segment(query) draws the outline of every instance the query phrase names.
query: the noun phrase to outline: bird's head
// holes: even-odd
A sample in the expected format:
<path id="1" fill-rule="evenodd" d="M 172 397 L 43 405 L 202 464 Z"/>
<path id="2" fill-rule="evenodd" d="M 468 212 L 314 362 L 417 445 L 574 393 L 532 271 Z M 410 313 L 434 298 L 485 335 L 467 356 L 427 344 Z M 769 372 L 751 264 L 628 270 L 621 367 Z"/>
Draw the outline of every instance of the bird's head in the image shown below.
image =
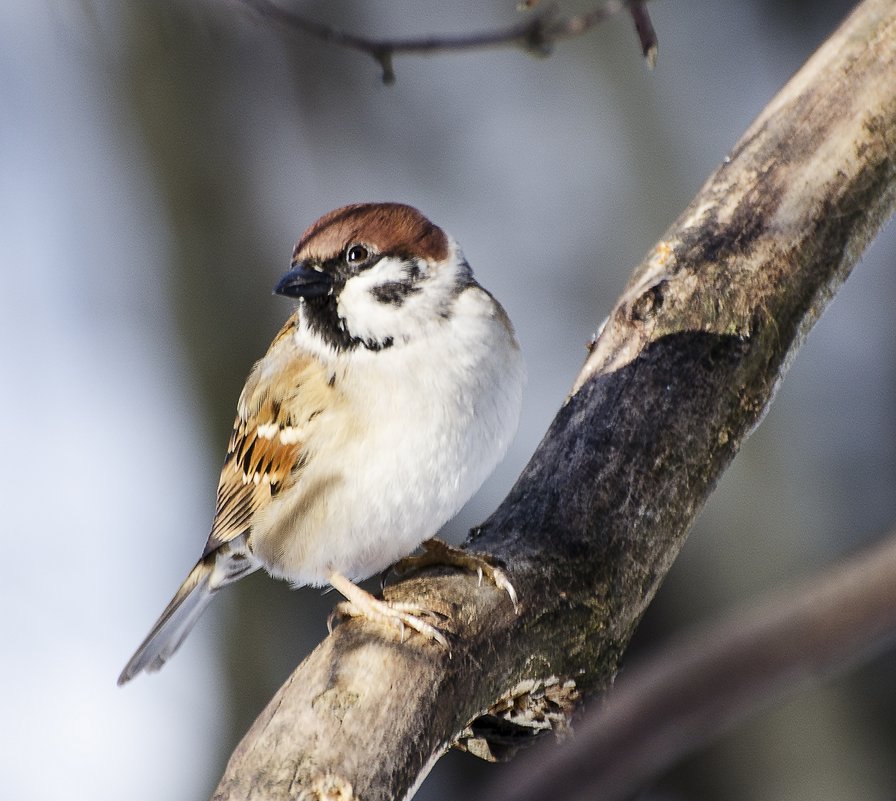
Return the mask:
<path id="1" fill-rule="evenodd" d="M 413 341 L 432 327 L 450 319 L 457 295 L 473 283 L 472 273 L 459 248 L 447 234 L 412 207 L 395 203 L 371 203 L 345 206 L 322 217 L 304 233 L 295 248 L 291 269 L 279 282 L 274 292 L 300 300 L 302 322 L 315 334 L 336 350 L 366 349 L 381 350 Z"/>

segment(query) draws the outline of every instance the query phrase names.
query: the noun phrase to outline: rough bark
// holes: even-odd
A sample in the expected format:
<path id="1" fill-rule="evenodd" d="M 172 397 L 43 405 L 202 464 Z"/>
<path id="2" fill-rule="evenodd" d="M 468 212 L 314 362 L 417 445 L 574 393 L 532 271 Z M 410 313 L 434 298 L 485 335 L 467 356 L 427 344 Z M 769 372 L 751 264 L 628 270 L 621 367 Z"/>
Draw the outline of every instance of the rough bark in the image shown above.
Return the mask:
<path id="1" fill-rule="evenodd" d="M 561 749 L 553 748 L 521 766 L 500 786 L 492 786 L 476 797 L 496 801 L 539 801 L 556 798 L 566 801 L 623 801 L 686 756 L 700 750 L 730 728 L 799 690 L 869 660 L 896 642 L 896 540 L 895 531 L 874 546 L 808 580 L 768 594 L 757 603 L 675 638 L 638 665 L 630 665 L 600 708 L 591 710 L 576 726 L 576 736 Z"/>
<path id="2" fill-rule="evenodd" d="M 386 588 L 387 599 L 415 601 L 446 616 L 451 653 L 414 635 L 399 643 L 397 635 L 361 620 L 344 622 L 302 663 L 266 708 L 232 756 L 214 799 L 409 798 L 439 756 L 457 739 L 478 753 L 508 754 L 527 735 L 562 725 L 580 698 L 608 688 L 633 629 L 676 555 L 697 512 L 748 432 L 759 422 L 794 351 L 894 206 L 896 186 L 896 8 L 891 0 L 866 0 L 774 99 L 640 266 L 597 339 L 575 387 L 506 500 L 476 534 L 470 548 L 502 560 L 521 600 L 516 614 L 506 594 L 465 574 L 435 569 Z"/>

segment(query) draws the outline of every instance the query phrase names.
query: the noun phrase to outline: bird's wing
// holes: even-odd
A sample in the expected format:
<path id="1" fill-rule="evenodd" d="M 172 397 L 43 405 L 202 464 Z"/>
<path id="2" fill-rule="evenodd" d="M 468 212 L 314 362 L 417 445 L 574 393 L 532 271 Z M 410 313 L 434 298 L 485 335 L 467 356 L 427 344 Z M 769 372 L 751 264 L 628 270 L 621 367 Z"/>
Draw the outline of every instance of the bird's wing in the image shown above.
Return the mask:
<path id="1" fill-rule="evenodd" d="M 255 515 L 266 506 L 278 493 L 296 482 L 305 460 L 304 445 L 309 427 L 320 412 L 328 388 L 325 368 L 315 359 L 298 351 L 290 334 L 295 324 L 295 318 L 291 318 L 277 336 L 266 355 L 253 367 L 239 401 L 237 414 L 219 481 L 215 516 L 204 556 L 250 530 Z"/>

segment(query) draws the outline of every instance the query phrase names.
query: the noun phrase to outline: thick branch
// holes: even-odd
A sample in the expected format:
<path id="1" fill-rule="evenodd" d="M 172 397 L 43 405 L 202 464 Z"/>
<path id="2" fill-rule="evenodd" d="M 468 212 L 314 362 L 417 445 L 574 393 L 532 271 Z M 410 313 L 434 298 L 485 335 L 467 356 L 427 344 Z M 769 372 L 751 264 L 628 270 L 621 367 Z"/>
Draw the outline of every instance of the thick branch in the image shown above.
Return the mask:
<path id="1" fill-rule="evenodd" d="M 364 53 L 372 57 L 381 66 L 383 83 L 392 84 L 395 79 L 393 60 L 394 55 L 428 54 L 463 51 L 508 46 L 519 47 L 533 54 L 544 56 L 550 54 L 554 42 L 579 36 L 628 7 L 633 19 L 644 56 L 652 68 L 657 56 L 657 39 L 645 3 L 634 0 L 608 0 L 590 11 L 567 17 L 560 17 L 553 5 L 521 22 L 502 29 L 454 35 L 438 35 L 401 39 L 377 39 L 340 30 L 310 19 L 299 13 L 281 6 L 271 0 L 241 0 L 260 15 L 325 42 Z"/>
<path id="2" fill-rule="evenodd" d="M 770 104 L 639 268 L 596 342 L 576 386 L 507 499 L 479 531 L 472 546 L 503 561 L 521 599 L 517 615 L 504 592 L 452 571 L 433 571 L 386 589 L 388 599 L 418 602 L 447 616 L 452 652 L 413 636 L 402 643 L 388 631 L 359 619 L 342 624 L 303 662 L 261 715 L 232 756 L 215 799 L 291 799 L 326 788 L 367 800 L 409 797 L 442 752 L 461 736 L 481 754 L 481 735 L 501 744 L 511 723 L 515 734 L 539 731 L 578 700 L 609 686 L 633 629 L 680 548 L 694 517 L 749 430 L 757 424 L 792 353 L 896 203 L 896 8 L 891 0 L 866 0 Z M 494 714 L 470 728 L 491 706 Z"/>
<path id="3" fill-rule="evenodd" d="M 576 726 L 576 736 L 564 749 L 551 749 L 552 759 L 530 761 L 509 777 L 509 784 L 493 788 L 481 797 L 521 801 L 600 799 L 606 801 L 629 798 L 649 780 L 682 758 L 706 745 L 727 729 L 810 681 L 817 681 L 870 658 L 896 639 L 896 533 L 881 543 L 797 587 L 775 592 L 754 607 L 727 617 L 657 651 L 646 663 L 623 674 L 602 708 L 595 708 L 584 722 Z"/>

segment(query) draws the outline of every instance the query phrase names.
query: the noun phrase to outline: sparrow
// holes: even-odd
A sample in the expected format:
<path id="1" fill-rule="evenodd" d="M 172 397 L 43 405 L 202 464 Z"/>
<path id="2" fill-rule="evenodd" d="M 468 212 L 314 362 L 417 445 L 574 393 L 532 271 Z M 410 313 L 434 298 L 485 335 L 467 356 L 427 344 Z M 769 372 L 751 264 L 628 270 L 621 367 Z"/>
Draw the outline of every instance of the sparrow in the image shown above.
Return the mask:
<path id="1" fill-rule="evenodd" d="M 521 353 L 511 322 L 499 302 L 478 284 L 457 242 L 415 209 L 395 202 L 348 205 L 325 215 L 304 232 L 294 250 L 291 267 L 275 287 L 275 293 L 297 300 L 296 308 L 249 375 L 241 395 L 220 478 L 210 535 L 200 558 L 118 678 L 119 686 L 143 671 L 157 671 L 179 647 L 217 591 L 260 568 L 297 586 L 332 586 L 348 600 L 349 612 L 414 630 L 445 645 L 445 637 L 416 609 L 375 598 L 355 583 L 383 571 L 424 544 L 439 560 L 450 561 L 451 549 L 432 538 L 480 486 L 506 452 L 518 422 L 524 376 Z M 502 582 L 516 604 L 512 586 Z"/>

